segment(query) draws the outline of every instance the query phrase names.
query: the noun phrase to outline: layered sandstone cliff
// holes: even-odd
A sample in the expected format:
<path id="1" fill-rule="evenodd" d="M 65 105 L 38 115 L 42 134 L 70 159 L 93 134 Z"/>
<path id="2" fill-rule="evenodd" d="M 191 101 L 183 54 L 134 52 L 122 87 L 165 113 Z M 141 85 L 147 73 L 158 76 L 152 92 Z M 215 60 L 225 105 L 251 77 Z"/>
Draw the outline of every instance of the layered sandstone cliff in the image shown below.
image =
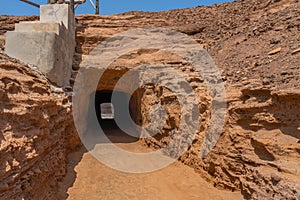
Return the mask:
<path id="1" fill-rule="evenodd" d="M 35 69 L 25 65 L 16 60 L 9 58 L 1 51 L 0 54 L 0 88 L 1 104 L 0 125 L 1 129 L 0 144 L 0 153 L 1 157 L 0 168 L 0 199 L 43 199 L 46 197 L 51 197 L 56 192 L 58 181 L 65 175 L 67 162 L 66 158 L 67 154 L 78 145 L 78 141 L 75 136 L 75 131 L 71 114 L 70 103 L 68 96 L 61 90 L 51 85 L 48 80 Z"/>

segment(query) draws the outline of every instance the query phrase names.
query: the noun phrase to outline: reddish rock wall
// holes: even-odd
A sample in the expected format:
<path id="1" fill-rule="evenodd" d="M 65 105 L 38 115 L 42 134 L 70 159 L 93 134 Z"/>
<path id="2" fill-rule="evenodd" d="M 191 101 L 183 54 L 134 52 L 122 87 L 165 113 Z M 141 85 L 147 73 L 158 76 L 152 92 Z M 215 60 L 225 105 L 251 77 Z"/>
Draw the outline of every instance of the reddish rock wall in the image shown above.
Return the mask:
<path id="1" fill-rule="evenodd" d="M 46 78 L 32 68 L 32 69 L 13 59 L 8 58 L 0 51 L 0 94 L 1 98 L 0 127 L 1 132 L 0 137 L 0 199 L 37 199 L 52 198 L 57 188 L 58 181 L 65 175 L 67 162 L 66 157 L 68 153 L 78 145 L 78 139 L 73 124 L 69 99 L 62 90 L 56 88 L 50 85 Z"/>

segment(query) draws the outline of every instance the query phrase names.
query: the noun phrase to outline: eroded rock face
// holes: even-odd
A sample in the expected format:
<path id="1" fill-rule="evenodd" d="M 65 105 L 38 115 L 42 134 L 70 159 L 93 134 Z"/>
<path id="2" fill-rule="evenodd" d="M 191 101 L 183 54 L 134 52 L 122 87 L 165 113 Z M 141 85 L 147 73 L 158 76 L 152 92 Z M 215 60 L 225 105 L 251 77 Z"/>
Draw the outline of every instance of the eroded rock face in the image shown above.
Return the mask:
<path id="1" fill-rule="evenodd" d="M 153 50 L 142 50 L 131 52 L 121 57 L 113 63 L 100 80 L 97 90 L 112 90 L 120 77 L 128 71 L 140 64 L 159 64 L 171 67 L 186 76 L 186 79 L 195 91 L 199 105 L 199 115 L 200 126 L 190 149 L 179 159 L 184 163 L 192 167 L 208 179 L 212 181 L 216 187 L 234 190 L 241 190 L 247 199 L 276 198 L 287 198 L 296 199 L 299 194 L 299 135 L 299 108 L 298 103 L 300 96 L 298 89 L 286 90 L 280 90 L 264 85 L 258 80 L 253 79 L 244 84 L 227 84 L 227 104 L 228 108 L 227 119 L 222 136 L 214 150 L 203 159 L 198 158 L 200 153 L 211 115 L 211 99 L 205 83 L 201 75 L 193 71 L 193 67 L 178 57 L 163 51 Z M 139 119 L 142 125 L 146 125 L 150 123 L 149 111 L 153 105 L 161 104 L 165 107 L 167 114 L 166 125 L 154 136 L 143 140 L 150 147 L 156 149 L 164 147 L 172 140 L 172 131 L 180 126 L 181 108 L 175 94 L 167 88 L 153 84 L 141 87 L 138 91 L 139 98 L 136 108 L 141 115 Z"/>
<path id="2" fill-rule="evenodd" d="M 215 6 L 155 13 L 132 12 L 108 17 L 98 16 L 78 16 L 77 33 L 78 44 L 76 50 L 78 54 L 75 57 L 74 69 L 78 69 L 78 63 L 101 42 L 117 33 L 138 27 L 164 27 L 188 34 L 206 48 L 221 71 L 226 88 L 228 109 L 227 121 L 220 139 L 214 150 L 203 160 L 198 157 L 210 116 L 210 98 L 205 93 L 205 84 L 195 80 L 202 80 L 201 76 L 189 77 L 190 83 L 199 93 L 200 111 L 203 121 L 195 140 L 187 153 L 182 156 L 180 160 L 195 169 L 218 187 L 233 190 L 241 190 L 247 199 L 299 199 L 299 163 L 300 159 L 299 150 L 299 107 L 297 102 L 299 98 L 299 80 L 300 54 L 296 52 L 299 47 L 299 1 L 255 1 L 247 0 Z M 170 141 L 169 130 L 179 125 L 179 107 L 175 97 L 167 90 L 161 87 L 153 85 L 143 88 L 141 105 L 142 121 L 147 124 L 149 120 L 147 116 L 148 108 L 152 105 L 162 101 L 167 108 L 168 114 L 167 124 L 162 131 L 154 137 L 148 139 L 144 142 L 154 148 L 161 148 Z M 114 67 L 127 69 L 143 61 L 152 62 L 161 57 L 156 53 L 147 51 L 137 56 L 133 53 L 119 58 Z M 186 75 L 190 73 L 188 64 L 177 59 L 172 66 L 179 69 L 187 68 L 181 72 Z M 173 60 L 169 54 L 168 59 Z M 161 63 L 165 64 L 162 58 Z"/>
<path id="3" fill-rule="evenodd" d="M 272 198 L 276 199 L 285 198 L 295 199 L 299 198 L 299 130 L 297 130 L 299 125 L 299 107 L 297 102 L 299 99 L 299 91 L 280 91 L 270 90 L 263 86 L 249 86 L 251 87 L 239 90 L 236 88 L 229 87 L 228 108 L 228 120 L 223 134 L 214 150 L 201 162 L 190 152 L 182 158 L 182 161 L 193 166 L 200 171 L 205 170 L 208 174 L 208 178 L 212 180 L 217 187 L 233 189 L 240 188 L 247 199 L 267 199 Z"/>
<path id="4" fill-rule="evenodd" d="M 72 121 L 70 104 L 68 98 L 63 91 L 59 91 L 54 92 L 55 88 L 51 86 L 45 77 L 14 59 L 9 58 L 0 51 L 0 92 L 1 100 L 0 125 L 1 129 L 0 142 L 0 199 L 39 199 L 50 198 L 55 193 L 58 182 L 66 172 L 66 153 L 77 146 L 78 142 Z"/>
<path id="5" fill-rule="evenodd" d="M 212 152 L 203 159 L 199 159 L 199 153 L 210 117 L 210 99 L 201 75 L 193 74 L 191 66 L 177 57 L 157 51 L 137 51 L 121 57 L 112 65 L 107 79 L 112 80 L 127 70 L 143 63 L 161 63 L 178 69 L 186 76 L 189 83 L 196 91 L 200 104 L 199 111 L 203 120 L 192 146 L 179 160 L 192 167 L 219 188 L 234 190 L 241 190 L 247 199 L 299 199 L 300 128 L 299 91 L 300 70 L 299 35 L 299 0 L 263 1 L 246 0 L 208 7 L 201 7 L 157 13 L 132 12 L 111 16 L 82 15 L 77 17 L 77 44 L 73 67 L 73 83 L 80 63 L 98 44 L 117 33 L 138 27 L 161 27 L 173 29 L 188 34 L 208 50 L 221 71 L 226 86 L 228 111 L 226 124 L 218 143 Z M 54 191 L 55 183 L 64 173 L 65 148 L 76 144 L 76 140 L 64 140 L 71 131 L 69 107 L 63 103 L 65 98 L 63 94 L 59 97 L 54 95 L 43 78 L 16 64 L 8 64 L 6 60 L 5 68 L 0 68 L 4 73 L 0 73 L 3 101 L 8 109 L 1 112 L 3 131 L 1 142 L 1 168 L 5 173 L 1 176 L 0 197 L 11 199 L 21 194 L 26 196 L 45 197 L 48 191 Z M 147 115 L 150 106 L 159 102 L 165 104 L 168 115 L 167 123 L 163 130 L 154 137 L 144 140 L 153 149 L 165 146 L 170 140 L 169 132 L 179 124 L 180 110 L 175 97 L 168 89 L 155 85 L 148 85 L 139 91 L 139 121 L 144 124 L 149 122 Z M 99 85 L 99 90 L 112 89 L 112 81 L 104 80 L 105 84 Z M 13 29 L 12 23 L 5 24 L 0 21 L 4 31 Z M 44 170 L 40 179 L 37 175 L 45 168 L 42 163 L 46 163 L 48 171 Z M 12 20 L 13 24 L 20 19 L 1 17 L 5 20 Z M 2 150 L 5 144 L 9 144 L 9 150 Z M 45 188 L 36 189 L 42 181 Z M 2 161 L 2 155 L 7 158 L 8 164 Z M 8 116 L 14 116 L 13 121 L 7 120 Z M 29 125 L 29 120 L 31 124 L 27 134 L 26 124 Z M 33 115 L 24 109 L 27 105 Z M 8 111 L 13 109 L 17 111 L 14 115 Z M 38 108 L 44 108 L 42 113 Z M 17 153 L 12 154 L 12 148 Z M 54 164 L 48 161 L 50 157 Z M 12 141 L 8 143 L 6 137 Z"/>

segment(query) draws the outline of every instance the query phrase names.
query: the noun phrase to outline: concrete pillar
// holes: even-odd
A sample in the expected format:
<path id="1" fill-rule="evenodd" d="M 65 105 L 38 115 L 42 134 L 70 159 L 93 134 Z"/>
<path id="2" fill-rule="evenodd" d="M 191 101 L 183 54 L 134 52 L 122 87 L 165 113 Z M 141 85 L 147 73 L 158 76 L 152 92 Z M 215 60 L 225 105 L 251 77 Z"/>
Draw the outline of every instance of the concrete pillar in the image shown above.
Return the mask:
<path id="1" fill-rule="evenodd" d="M 74 15 L 68 4 L 49 4 L 40 7 L 40 21 L 28 22 L 21 22 L 17 24 L 15 31 L 7 32 L 6 37 L 6 43 L 5 50 L 8 55 L 14 58 L 21 60 L 27 64 L 31 64 L 37 66 L 39 70 L 47 76 L 49 80 L 59 86 L 65 86 L 69 85 L 69 81 L 71 76 L 73 55 L 75 48 L 75 22 Z"/>

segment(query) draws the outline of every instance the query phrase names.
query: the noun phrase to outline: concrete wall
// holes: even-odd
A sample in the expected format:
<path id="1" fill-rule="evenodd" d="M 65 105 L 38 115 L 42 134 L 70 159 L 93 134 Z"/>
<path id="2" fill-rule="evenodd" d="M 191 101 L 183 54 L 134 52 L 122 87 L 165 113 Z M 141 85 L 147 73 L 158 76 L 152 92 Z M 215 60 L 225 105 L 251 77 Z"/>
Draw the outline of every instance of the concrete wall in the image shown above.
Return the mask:
<path id="1" fill-rule="evenodd" d="M 21 22 L 15 25 L 15 31 L 7 32 L 6 37 L 6 44 L 5 49 L 7 54 L 12 57 L 20 60 L 24 62 L 38 67 L 39 70 L 47 76 L 50 81 L 59 86 L 64 86 L 69 85 L 69 81 L 71 76 L 73 54 L 75 47 L 75 24 L 74 15 L 68 4 L 55 4 L 53 5 L 47 5 L 41 6 L 40 13 L 40 21 L 26 22 Z"/>

